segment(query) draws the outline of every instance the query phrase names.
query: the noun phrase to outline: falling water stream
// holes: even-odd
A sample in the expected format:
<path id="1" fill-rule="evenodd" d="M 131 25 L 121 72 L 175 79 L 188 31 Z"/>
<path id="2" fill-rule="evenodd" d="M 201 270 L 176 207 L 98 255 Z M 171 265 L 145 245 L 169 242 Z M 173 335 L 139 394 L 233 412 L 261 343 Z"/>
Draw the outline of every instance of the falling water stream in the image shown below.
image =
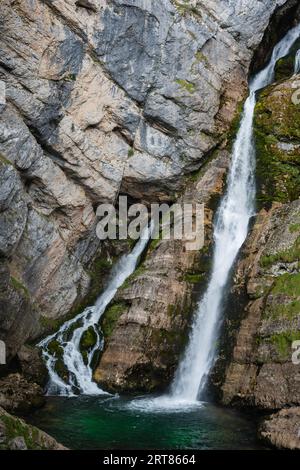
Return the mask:
<path id="1" fill-rule="evenodd" d="M 207 290 L 198 305 L 189 343 L 178 369 L 171 390 L 171 397 L 175 399 L 194 401 L 200 398 L 205 386 L 207 378 L 215 359 L 217 349 L 216 344 L 218 336 L 225 290 L 232 268 L 238 253 L 247 236 L 250 218 L 255 214 L 255 150 L 253 130 L 254 111 L 256 103 L 256 92 L 273 82 L 276 62 L 287 55 L 291 47 L 300 35 L 300 24 L 287 33 L 285 37 L 275 46 L 269 64 L 250 81 L 249 90 L 249 95 L 245 103 L 240 125 L 233 148 L 227 191 L 221 203 L 214 228 L 214 239 L 215 243 L 213 259 L 213 267 Z"/>
<path id="2" fill-rule="evenodd" d="M 116 264 L 112 271 L 107 287 L 97 300 L 94 306 L 89 307 L 72 319 L 63 324 L 59 331 L 47 337 L 39 344 L 42 349 L 42 353 L 49 373 L 49 377 L 48 394 L 54 394 L 72 396 L 75 392 L 90 395 L 106 394 L 97 385 L 93 380 L 92 361 L 95 353 L 102 349 L 102 336 L 99 332 L 98 325 L 101 317 L 109 303 L 112 301 L 118 289 L 124 282 L 134 271 L 141 256 L 150 238 L 152 228 L 151 226 L 144 229 L 139 240 L 131 253 L 123 256 Z M 63 351 L 62 359 L 69 374 L 69 379 L 68 383 L 61 378 L 56 371 L 56 363 L 58 359 L 50 350 L 49 346 L 54 339 Z M 85 362 L 80 349 L 80 344 L 82 336 L 89 328 L 93 328 L 96 339 L 95 345 L 91 349 L 88 354 L 87 360 Z"/>
<path id="3" fill-rule="evenodd" d="M 298 50 L 296 54 L 295 59 L 294 74 L 296 74 L 300 73 L 300 50 Z"/>

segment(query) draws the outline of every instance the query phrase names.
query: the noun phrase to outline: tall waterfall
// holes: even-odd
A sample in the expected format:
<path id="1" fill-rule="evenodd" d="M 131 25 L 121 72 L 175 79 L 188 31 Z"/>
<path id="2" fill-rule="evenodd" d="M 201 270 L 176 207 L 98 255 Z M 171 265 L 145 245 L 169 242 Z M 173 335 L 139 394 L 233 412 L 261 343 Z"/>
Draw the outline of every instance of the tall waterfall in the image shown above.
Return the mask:
<path id="1" fill-rule="evenodd" d="M 296 74 L 300 73 L 300 50 L 298 50 L 296 54 L 295 59 L 294 74 Z"/>
<path id="2" fill-rule="evenodd" d="M 171 399 L 178 400 L 195 401 L 201 397 L 208 375 L 214 363 L 217 348 L 216 344 L 218 337 L 225 288 L 238 253 L 247 236 L 249 221 L 255 212 L 255 180 L 254 176 L 255 164 L 255 153 L 253 129 L 253 121 L 256 102 L 256 92 L 274 81 L 274 70 L 277 60 L 287 55 L 291 47 L 300 35 L 300 25 L 291 30 L 275 47 L 270 61 L 266 68 L 257 74 L 249 84 L 250 92 L 245 103 L 240 125 L 233 148 L 231 166 L 229 173 L 227 191 L 221 203 L 217 216 L 214 229 L 214 240 L 215 244 L 212 271 L 208 287 L 198 306 L 188 346 L 176 374 L 171 389 Z"/>
<path id="3" fill-rule="evenodd" d="M 113 299 L 118 289 L 124 282 L 134 271 L 137 265 L 138 261 L 146 246 L 151 236 L 152 226 L 145 228 L 139 240 L 130 254 L 124 255 L 116 264 L 112 271 L 107 287 L 97 300 L 94 306 L 88 307 L 81 313 L 74 318 L 63 324 L 59 331 L 45 338 L 39 345 L 42 349 L 42 354 L 46 364 L 49 374 L 48 394 L 71 395 L 76 391 L 82 394 L 92 395 L 105 393 L 97 385 L 93 380 L 92 375 L 93 373 L 91 364 L 95 353 L 102 349 L 102 336 L 98 330 L 98 323 L 107 306 Z M 80 350 L 80 344 L 82 336 L 89 328 L 93 329 L 96 339 L 95 345 L 91 348 L 85 361 L 84 360 Z M 58 359 L 51 351 L 49 347 L 54 340 L 56 343 L 56 347 L 62 351 L 62 355 L 61 359 L 69 374 L 69 378 L 68 382 L 64 381 L 56 371 L 56 363 Z"/>

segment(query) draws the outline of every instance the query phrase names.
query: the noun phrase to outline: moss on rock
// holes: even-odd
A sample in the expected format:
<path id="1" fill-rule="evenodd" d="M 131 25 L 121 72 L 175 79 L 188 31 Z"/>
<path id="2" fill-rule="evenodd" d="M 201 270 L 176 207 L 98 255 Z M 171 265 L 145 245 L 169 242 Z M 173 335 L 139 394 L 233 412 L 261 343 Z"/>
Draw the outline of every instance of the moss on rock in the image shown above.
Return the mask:
<path id="1" fill-rule="evenodd" d="M 282 58 L 277 61 L 275 68 L 275 80 L 276 82 L 289 78 L 293 75 L 294 71 L 295 57 L 297 52 L 300 48 L 300 40 L 297 40 L 294 44 L 292 48 L 290 50 L 289 54 Z"/>
<path id="2" fill-rule="evenodd" d="M 300 261 L 300 237 L 298 237 L 294 244 L 291 248 L 269 255 L 263 256 L 260 261 L 261 266 L 265 268 L 266 268 L 278 262 L 289 263 Z"/>
<path id="3" fill-rule="evenodd" d="M 255 111 L 255 132 L 257 155 L 257 174 L 259 189 L 258 199 L 262 205 L 269 205 L 274 201 L 285 203 L 292 201 L 300 197 L 300 105 L 295 103 L 292 98 L 295 91 L 294 84 L 294 79 L 279 85 L 267 87 L 260 95 Z"/>
<path id="4" fill-rule="evenodd" d="M 127 310 L 127 306 L 124 302 L 120 302 L 118 303 L 114 303 L 109 307 L 108 308 L 102 317 L 101 324 L 101 329 L 103 333 L 105 339 L 108 339 L 111 335 L 119 318 L 123 312 Z"/>

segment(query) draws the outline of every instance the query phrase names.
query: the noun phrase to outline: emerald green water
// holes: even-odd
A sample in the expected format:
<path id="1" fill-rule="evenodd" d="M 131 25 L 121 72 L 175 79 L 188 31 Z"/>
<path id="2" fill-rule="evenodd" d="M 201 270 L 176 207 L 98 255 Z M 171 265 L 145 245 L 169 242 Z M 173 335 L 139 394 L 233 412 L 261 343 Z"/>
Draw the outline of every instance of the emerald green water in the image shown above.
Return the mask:
<path id="1" fill-rule="evenodd" d="M 76 398 L 48 397 L 46 406 L 33 414 L 29 421 L 44 430 L 71 449 L 215 449 L 257 449 L 262 448 L 257 441 L 255 424 L 251 418 L 234 411 L 208 404 L 196 407 L 187 408 L 182 411 L 163 409 L 156 410 L 142 404 L 149 399 L 133 401 L 139 406 L 133 406 L 131 398 L 99 397 L 91 397 L 81 396 Z"/>

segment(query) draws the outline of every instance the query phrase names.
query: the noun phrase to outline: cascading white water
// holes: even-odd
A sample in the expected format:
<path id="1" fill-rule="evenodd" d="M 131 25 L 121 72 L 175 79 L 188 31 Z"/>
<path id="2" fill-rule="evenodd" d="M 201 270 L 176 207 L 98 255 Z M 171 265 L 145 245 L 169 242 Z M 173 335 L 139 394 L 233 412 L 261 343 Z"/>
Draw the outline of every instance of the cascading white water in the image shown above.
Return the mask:
<path id="1" fill-rule="evenodd" d="M 227 191 L 220 205 L 214 229 L 214 239 L 215 243 L 212 272 L 208 287 L 198 306 L 188 345 L 171 387 L 170 398 L 176 401 L 194 402 L 201 397 L 207 378 L 215 359 L 220 320 L 225 287 L 229 279 L 230 272 L 240 249 L 246 238 L 250 219 L 254 215 L 255 201 L 255 180 L 254 176 L 255 164 L 255 154 L 253 128 L 254 111 L 256 103 L 256 92 L 274 81 L 274 70 L 277 60 L 287 55 L 291 47 L 300 35 L 300 24 L 290 31 L 274 48 L 271 60 L 265 69 L 258 73 L 250 83 L 250 93 L 245 103 L 239 130 L 237 134 L 233 149 L 231 167 L 229 173 Z"/>
<path id="2" fill-rule="evenodd" d="M 298 50 L 296 54 L 295 59 L 294 74 L 296 74 L 300 73 L 300 50 Z"/>
<path id="3" fill-rule="evenodd" d="M 139 240 L 130 254 L 124 255 L 116 264 L 112 271 L 107 287 L 97 300 L 94 306 L 86 308 L 85 310 L 74 318 L 63 324 L 59 331 L 45 338 L 39 345 L 42 349 L 42 354 L 46 364 L 49 374 L 48 394 L 54 394 L 72 396 L 75 390 L 82 394 L 93 395 L 104 394 L 105 392 L 101 390 L 93 380 L 91 363 L 95 352 L 102 349 L 102 337 L 98 331 L 98 323 L 107 306 L 113 299 L 118 289 L 124 282 L 134 271 L 137 265 L 138 261 L 146 246 L 150 238 L 152 230 L 152 224 L 144 229 Z M 49 344 L 55 340 L 57 345 L 62 351 L 62 359 L 65 366 L 69 373 L 69 380 L 67 384 L 58 374 L 55 369 L 57 358 L 48 348 Z M 85 362 L 80 350 L 80 343 L 82 336 L 89 328 L 93 328 L 96 338 L 96 342 L 89 352 Z"/>

